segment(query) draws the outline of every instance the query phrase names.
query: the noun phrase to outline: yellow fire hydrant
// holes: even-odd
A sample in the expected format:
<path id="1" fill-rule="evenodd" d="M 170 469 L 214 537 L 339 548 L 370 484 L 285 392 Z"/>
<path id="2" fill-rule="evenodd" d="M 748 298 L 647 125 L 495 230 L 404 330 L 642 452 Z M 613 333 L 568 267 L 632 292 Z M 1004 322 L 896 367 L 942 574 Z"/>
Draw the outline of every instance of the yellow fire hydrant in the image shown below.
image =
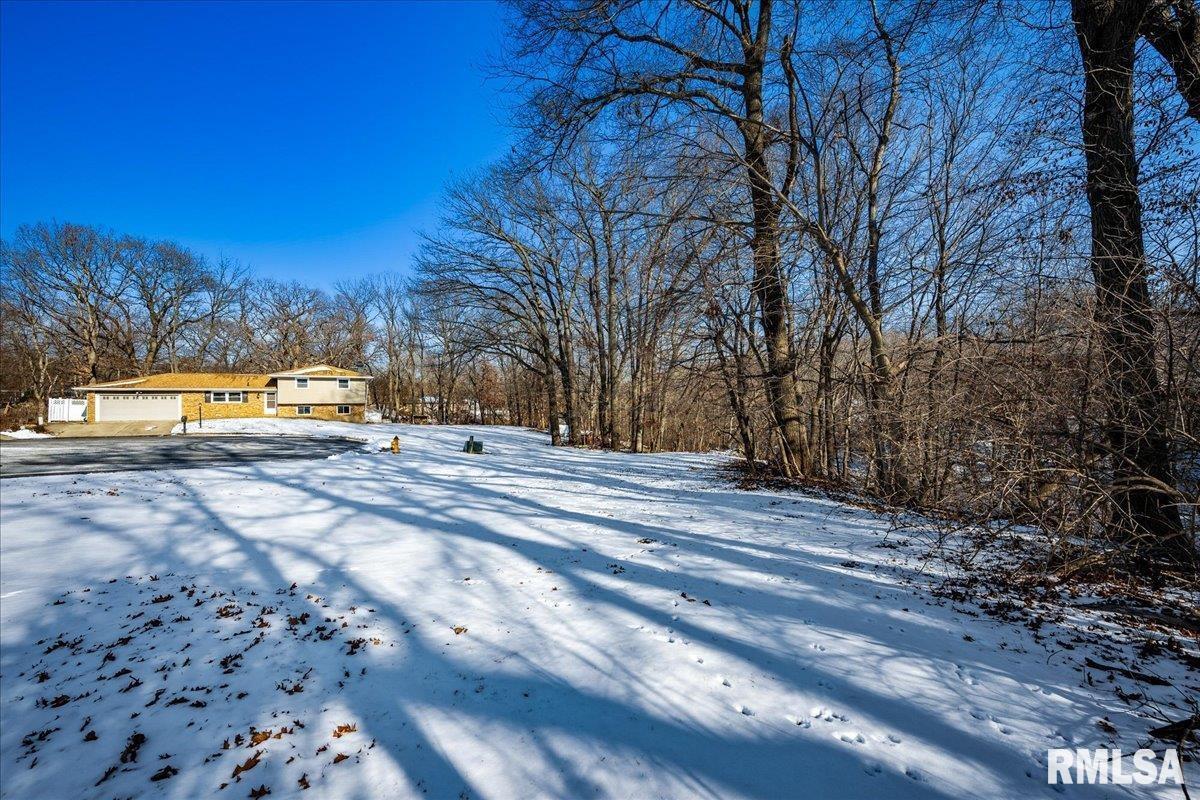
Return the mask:
<path id="1" fill-rule="evenodd" d="M 398 436 L 394 436 L 391 445 L 391 452 L 394 454 L 400 454 L 400 441 Z"/>

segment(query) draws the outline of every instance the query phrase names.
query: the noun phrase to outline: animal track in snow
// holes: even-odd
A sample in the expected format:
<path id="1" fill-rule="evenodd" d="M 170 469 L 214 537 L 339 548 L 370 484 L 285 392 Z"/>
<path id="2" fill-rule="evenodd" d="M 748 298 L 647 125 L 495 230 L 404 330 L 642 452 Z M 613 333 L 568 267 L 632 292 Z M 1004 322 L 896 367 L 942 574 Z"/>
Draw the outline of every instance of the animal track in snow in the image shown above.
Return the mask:
<path id="1" fill-rule="evenodd" d="M 956 665 L 955 675 L 963 682 L 970 686 L 975 686 L 979 684 L 979 680 L 972 674 L 970 670 L 960 665 Z"/>
<path id="2" fill-rule="evenodd" d="M 835 734 L 838 739 L 846 743 L 859 744 L 865 743 L 865 737 L 860 733 L 856 731 L 848 731 Z"/>
<path id="3" fill-rule="evenodd" d="M 823 706 L 816 706 L 811 709 L 810 714 L 811 717 L 820 719 L 826 722 L 831 722 L 835 720 L 846 722 L 847 718 L 845 715 L 832 712 L 827 708 Z"/>

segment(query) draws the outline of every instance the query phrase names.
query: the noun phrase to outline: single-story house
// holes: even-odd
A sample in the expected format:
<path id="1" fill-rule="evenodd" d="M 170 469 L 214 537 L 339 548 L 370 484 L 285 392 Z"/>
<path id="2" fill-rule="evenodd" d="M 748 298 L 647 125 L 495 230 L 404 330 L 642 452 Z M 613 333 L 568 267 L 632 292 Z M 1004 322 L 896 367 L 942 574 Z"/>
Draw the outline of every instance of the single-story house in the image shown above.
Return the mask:
<path id="1" fill-rule="evenodd" d="M 164 373 L 74 387 L 75 391 L 87 395 L 87 421 L 92 422 L 159 420 L 178 420 L 185 415 L 190 422 L 202 419 L 265 417 L 304 417 L 363 422 L 368 395 L 367 385 L 372 376 L 323 364 L 298 369 L 273 373 Z"/>

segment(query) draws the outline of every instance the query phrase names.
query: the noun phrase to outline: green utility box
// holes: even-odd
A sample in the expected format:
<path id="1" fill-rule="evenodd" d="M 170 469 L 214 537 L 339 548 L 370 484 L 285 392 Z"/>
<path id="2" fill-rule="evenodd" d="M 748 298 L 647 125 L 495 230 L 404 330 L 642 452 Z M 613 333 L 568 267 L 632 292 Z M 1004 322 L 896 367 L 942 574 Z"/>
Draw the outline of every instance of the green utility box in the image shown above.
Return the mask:
<path id="1" fill-rule="evenodd" d="M 477 454 L 483 454 L 483 441 L 476 441 L 472 435 L 464 445 L 463 452 Z"/>

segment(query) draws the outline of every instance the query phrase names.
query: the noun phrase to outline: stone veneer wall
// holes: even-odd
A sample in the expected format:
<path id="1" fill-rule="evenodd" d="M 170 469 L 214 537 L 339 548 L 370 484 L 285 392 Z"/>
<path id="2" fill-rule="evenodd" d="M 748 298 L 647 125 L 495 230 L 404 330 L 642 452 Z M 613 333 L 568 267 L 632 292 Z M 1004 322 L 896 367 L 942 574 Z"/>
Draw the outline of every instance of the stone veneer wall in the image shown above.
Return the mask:
<path id="1" fill-rule="evenodd" d="M 264 411 L 263 391 L 251 391 L 245 393 L 245 400 L 241 403 L 218 403 L 204 402 L 205 392 L 182 392 L 182 413 L 188 417 L 189 422 L 197 422 L 200 417 L 201 405 L 203 405 L 203 419 L 251 418 L 267 416 Z"/>
<path id="2" fill-rule="evenodd" d="M 339 421 L 360 422 L 364 421 L 364 412 L 365 406 L 350 404 L 351 414 L 337 414 L 337 405 L 322 405 L 312 404 L 312 414 L 303 416 L 296 414 L 296 405 L 279 405 L 278 410 L 278 416 L 286 418 L 313 419 L 319 419 Z"/>

